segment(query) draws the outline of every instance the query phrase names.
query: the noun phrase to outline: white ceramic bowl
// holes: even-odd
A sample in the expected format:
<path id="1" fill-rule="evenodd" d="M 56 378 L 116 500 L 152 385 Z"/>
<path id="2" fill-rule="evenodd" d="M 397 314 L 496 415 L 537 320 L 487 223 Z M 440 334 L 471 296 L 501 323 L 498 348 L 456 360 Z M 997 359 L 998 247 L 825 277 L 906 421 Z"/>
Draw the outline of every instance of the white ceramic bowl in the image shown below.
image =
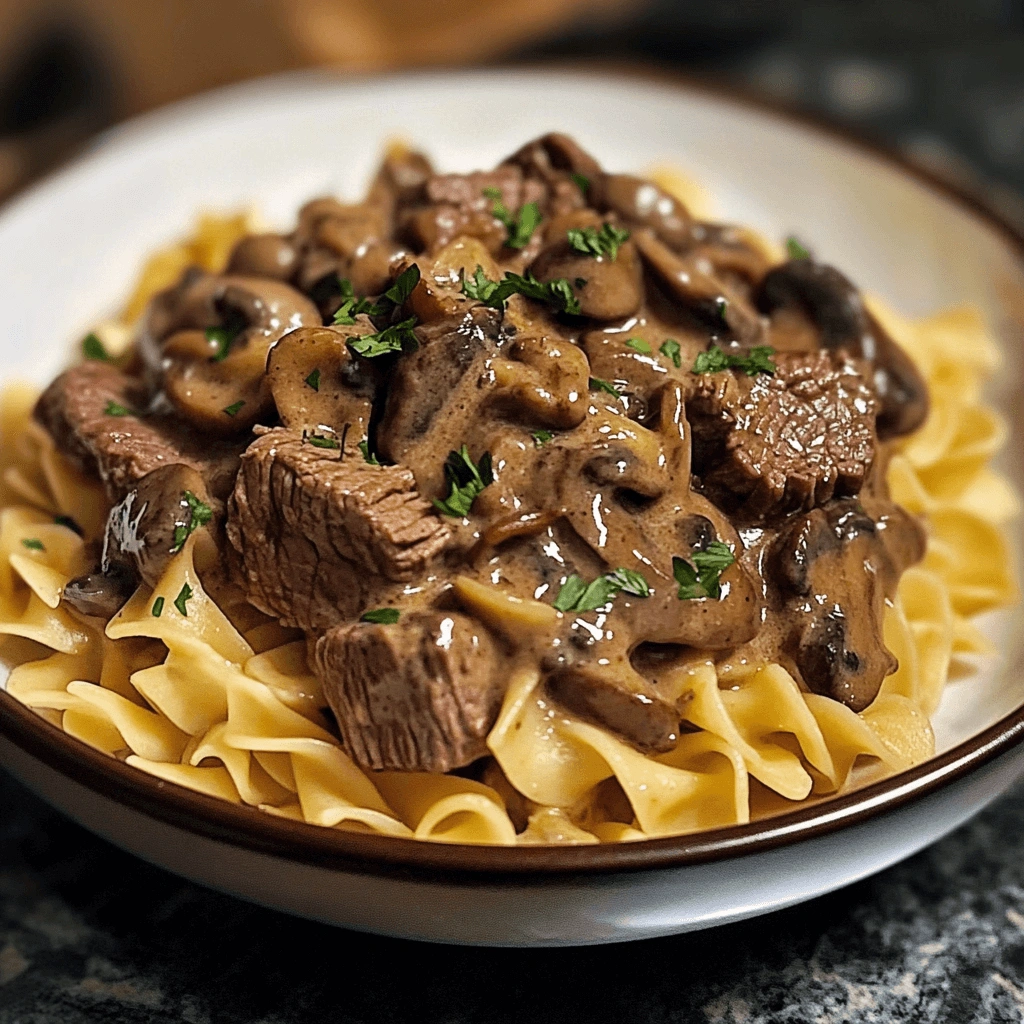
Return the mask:
<path id="1" fill-rule="evenodd" d="M 657 162 L 677 163 L 718 199 L 718 214 L 779 238 L 793 231 L 864 287 L 911 316 L 967 300 L 981 307 L 1010 359 L 995 400 L 1013 409 L 1024 294 L 1024 245 L 1011 231 L 948 190 L 886 156 L 782 114 L 677 83 L 582 73 L 490 71 L 343 82 L 317 75 L 290 76 L 210 94 L 135 122 L 104 139 L 91 154 L 38 186 L 0 213 L 0 302 L 6 326 L 0 341 L 2 374 L 45 382 L 61 367 L 71 341 L 120 302 L 147 252 L 186 231 L 199 208 L 227 210 L 255 204 L 270 221 L 288 225 L 301 201 L 327 191 L 358 197 L 387 138 L 402 135 L 452 171 L 491 165 L 530 137 L 552 129 L 569 131 L 607 167 L 637 171 Z M 950 685 L 935 722 L 940 754 L 926 765 L 848 796 L 755 824 L 643 843 L 577 848 L 493 848 L 448 846 L 329 830 L 275 818 L 167 784 L 86 748 L 0 692 L 0 763 L 81 824 L 144 858 L 207 885 L 308 917 L 387 934 L 446 941 L 501 944 L 593 943 L 654 936 L 722 923 L 783 907 L 853 882 L 908 856 L 968 819 L 1024 772 L 1024 692 L 1016 615 L 1005 615 L 989 623 L 1005 654 L 968 683 Z M 1018 432 L 1006 469 L 1020 484 Z"/>

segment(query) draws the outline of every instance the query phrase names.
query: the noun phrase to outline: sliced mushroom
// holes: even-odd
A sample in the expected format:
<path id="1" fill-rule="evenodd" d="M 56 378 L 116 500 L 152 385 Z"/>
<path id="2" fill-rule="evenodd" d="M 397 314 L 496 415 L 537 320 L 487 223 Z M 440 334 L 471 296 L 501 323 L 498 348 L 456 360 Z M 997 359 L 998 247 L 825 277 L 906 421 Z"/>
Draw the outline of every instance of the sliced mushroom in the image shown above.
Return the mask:
<path id="1" fill-rule="evenodd" d="M 198 530 L 211 528 L 222 512 L 221 503 L 213 501 L 207 492 L 203 479 L 196 471 L 184 465 L 174 464 L 156 469 L 140 479 L 133 490 L 113 508 L 108 516 L 102 563 L 104 574 L 109 573 L 117 566 L 131 563 L 148 585 L 156 586 L 174 556 L 182 550 L 186 539 Z"/>
<path id="2" fill-rule="evenodd" d="M 874 368 L 873 383 L 882 404 L 876 425 L 882 439 L 905 435 L 920 426 L 929 412 L 927 386 L 909 357 L 864 307 L 860 293 L 846 277 L 832 267 L 809 259 L 795 259 L 778 266 L 765 276 L 758 295 L 758 305 L 767 314 L 796 309 L 801 312 L 816 326 L 823 348 L 842 349 L 871 361 Z"/>
<path id="3" fill-rule="evenodd" d="M 62 593 L 62 599 L 82 615 L 99 618 L 108 621 L 126 604 L 137 588 L 138 577 L 129 565 L 119 563 L 110 566 L 106 571 L 98 568 L 93 572 L 71 579 L 65 586 Z"/>
<path id="4" fill-rule="evenodd" d="M 671 297 L 696 320 L 708 328 L 712 333 L 725 339 L 733 339 L 745 346 L 757 345 L 763 334 L 763 326 L 760 319 L 740 295 L 730 289 L 720 280 L 706 273 L 692 253 L 681 257 L 649 231 L 634 231 L 633 239 L 644 261 L 653 271 Z"/>
<path id="5" fill-rule="evenodd" d="M 679 200 L 651 181 L 624 174 L 608 174 L 601 177 L 592 187 L 592 203 L 603 211 L 614 211 L 625 223 L 638 229 L 647 228 L 672 250 L 683 251 L 692 244 L 692 223 L 689 213 Z"/>
<path id="6" fill-rule="evenodd" d="M 270 394 L 264 375 L 268 348 L 289 330 L 322 323 L 317 309 L 305 297 L 279 280 L 201 274 L 186 276 L 180 285 L 158 295 L 149 308 L 139 348 L 150 374 L 162 388 L 172 405 L 192 424 L 220 434 L 238 433 L 249 428 L 270 409 Z"/>
<path id="7" fill-rule="evenodd" d="M 375 388 L 375 382 L 366 360 L 355 359 L 348 345 L 349 339 L 372 333 L 375 329 L 366 316 L 359 316 L 356 324 L 348 327 L 322 327 L 300 328 L 284 336 L 270 349 L 267 365 L 267 378 L 276 408 L 284 426 L 313 433 L 326 427 L 340 437 L 347 425 L 349 443 L 357 443 L 367 437 Z"/>
<path id="8" fill-rule="evenodd" d="M 226 272 L 231 275 L 271 278 L 287 282 L 295 272 L 298 262 L 298 251 L 289 239 L 277 234 L 254 234 L 242 238 L 236 245 L 231 255 Z"/>
<path id="9" fill-rule="evenodd" d="M 595 182 L 604 174 L 597 161 L 577 144 L 570 136 L 560 133 L 549 133 L 526 144 L 505 160 L 504 164 L 517 164 L 528 174 L 532 174 L 549 181 L 559 180 L 569 174 L 583 175 L 590 183 Z"/>

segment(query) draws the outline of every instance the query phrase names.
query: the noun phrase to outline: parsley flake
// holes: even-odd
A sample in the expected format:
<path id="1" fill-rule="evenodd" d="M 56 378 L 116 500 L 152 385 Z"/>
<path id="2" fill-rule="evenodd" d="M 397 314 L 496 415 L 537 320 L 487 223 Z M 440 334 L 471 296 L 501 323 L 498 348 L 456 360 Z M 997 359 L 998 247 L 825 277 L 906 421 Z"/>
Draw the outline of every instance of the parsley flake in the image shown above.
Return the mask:
<path id="1" fill-rule="evenodd" d="M 246 404 L 244 400 L 240 400 L 221 410 L 230 417 L 234 417 Z"/>
<path id="2" fill-rule="evenodd" d="M 771 346 L 756 346 L 750 349 L 746 356 L 740 356 L 727 353 L 715 344 L 709 349 L 698 354 L 692 372 L 698 374 L 715 373 L 730 369 L 736 369 L 750 376 L 763 373 L 773 376 L 777 368 L 771 360 L 774 350 Z"/>
<path id="3" fill-rule="evenodd" d="M 348 339 L 348 346 L 359 355 L 365 358 L 374 358 L 394 352 L 401 352 L 406 346 L 414 350 L 418 345 L 413 329 L 418 321 L 414 316 L 388 327 L 377 333 Z"/>
<path id="4" fill-rule="evenodd" d="M 305 379 L 305 383 L 312 389 L 317 392 L 319 391 L 321 376 L 321 371 L 317 368 L 312 371 Z"/>
<path id="5" fill-rule="evenodd" d="M 590 377 L 589 380 L 589 388 L 592 390 L 598 390 L 609 394 L 617 398 L 621 398 L 621 393 L 613 383 L 599 378 Z"/>
<path id="6" fill-rule="evenodd" d="M 124 406 L 110 399 L 104 409 L 104 414 L 108 416 L 123 417 L 132 415 L 131 410 Z"/>
<path id="7" fill-rule="evenodd" d="M 651 345 L 643 339 L 636 337 L 631 337 L 624 342 L 626 346 L 641 354 L 648 355 L 652 353 Z"/>
<path id="8" fill-rule="evenodd" d="M 180 551 L 188 537 L 194 532 L 211 521 L 213 513 L 211 507 L 198 498 L 190 490 L 184 490 L 181 497 L 180 505 L 185 511 L 184 521 L 176 522 L 173 537 L 173 545 L 169 553 L 174 554 Z"/>
<path id="9" fill-rule="evenodd" d="M 645 578 L 638 572 L 620 567 L 613 572 L 605 574 L 588 584 L 577 574 L 570 575 L 561 587 L 553 605 L 560 612 L 580 611 L 594 611 L 606 605 L 621 591 L 637 597 L 646 598 L 650 596 L 650 588 Z"/>
<path id="10" fill-rule="evenodd" d="M 715 299 L 716 307 L 716 311 L 719 319 L 723 324 L 727 324 L 727 312 L 729 303 L 727 298 L 723 296 L 719 296 Z"/>
<path id="11" fill-rule="evenodd" d="M 110 361 L 110 357 L 105 348 L 102 342 L 95 333 L 90 332 L 82 341 L 82 349 L 84 357 L 88 359 L 102 361 Z"/>
<path id="12" fill-rule="evenodd" d="M 165 600 L 163 596 L 157 597 L 152 606 L 151 613 L 153 617 L 160 617 L 164 608 Z"/>
<path id="13" fill-rule="evenodd" d="M 185 582 L 182 587 L 174 602 L 174 606 L 179 611 L 181 615 L 187 617 L 187 603 L 193 596 L 193 591 L 189 583 Z"/>
<path id="14" fill-rule="evenodd" d="M 735 557 L 729 546 L 717 540 L 710 543 L 706 549 L 694 552 L 692 556 L 692 564 L 677 556 L 673 558 L 673 574 L 679 586 L 678 599 L 685 600 L 707 598 L 717 599 L 721 596 L 720 579 L 722 573 L 735 562 Z"/>
<path id="15" fill-rule="evenodd" d="M 54 523 L 65 527 L 71 530 L 79 536 L 84 536 L 84 530 L 72 517 L 65 515 L 57 515 L 54 519 Z"/>
<path id="16" fill-rule="evenodd" d="M 791 235 L 786 240 L 786 248 L 788 256 L 791 260 L 810 259 L 811 253 L 796 237 Z"/>
<path id="17" fill-rule="evenodd" d="M 490 453 L 486 452 L 481 456 L 478 464 L 473 462 L 466 445 L 464 443 L 459 450 L 450 452 L 444 468 L 445 477 L 450 487 L 449 497 L 443 501 L 437 499 L 433 499 L 434 506 L 444 514 L 456 518 L 463 518 L 467 516 L 476 497 L 493 482 L 492 462 Z"/>
<path id="18" fill-rule="evenodd" d="M 520 294 L 527 298 L 553 306 L 556 311 L 574 315 L 580 315 L 580 307 L 568 279 L 562 278 L 543 283 L 538 281 L 530 271 L 523 275 L 506 272 L 503 280 L 499 282 L 489 280 L 485 275 L 482 268 L 478 266 L 472 278 L 463 277 L 462 288 L 463 293 L 495 309 L 504 310 L 507 299 L 513 294 Z"/>
<path id="19" fill-rule="evenodd" d="M 600 229 L 591 226 L 580 229 L 568 229 L 567 235 L 571 249 L 596 259 L 606 257 L 612 261 L 616 260 L 619 248 L 631 237 L 627 230 L 619 229 L 608 223 L 603 223 Z"/>
<path id="20" fill-rule="evenodd" d="M 45 547 L 41 540 L 34 538 L 21 539 L 21 544 L 27 549 L 35 551 L 45 551 Z"/>
<path id="21" fill-rule="evenodd" d="M 570 176 L 572 180 L 583 195 L 586 196 L 590 186 L 590 181 L 588 177 L 578 172 L 573 172 Z"/>
<path id="22" fill-rule="evenodd" d="M 671 360 L 676 368 L 681 368 L 681 347 L 678 342 L 674 339 L 669 338 L 664 341 L 659 349 L 660 353 Z"/>
<path id="23" fill-rule="evenodd" d="M 507 232 L 506 245 L 511 248 L 522 249 L 531 239 L 542 218 L 537 204 L 533 202 L 524 204 L 514 218 L 501 199 L 501 190 L 495 187 L 491 187 L 483 189 L 483 195 L 492 200 L 491 214 L 505 225 Z"/>
<path id="24" fill-rule="evenodd" d="M 231 344 L 241 332 L 243 324 L 239 322 L 233 326 L 218 326 L 207 328 L 205 334 L 207 341 L 217 346 L 211 357 L 212 361 L 223 361 L 229 354 Z"/>
<path id="25" fill-rule="evenodd" d="M 366 611 L 360 618 L 361 622 L 380 624 L 394 624 L 398 622 L 400 615 L 400 611 L 395 608 L 385 607 Z"/>
<path id="26" fill-rule="evenodd" d="M 365 462 L 371 465 L 377 466 L 381 465 L 375 454 L 369 450 L 369 440 L 364 440 L 358 443 L 358 449 L 361 452 Z"/>
<path id="27" fill-rule="evenodd" d="M 421 275 L 418 265 L 413 264 L 400 274 L 394 283 L 384 294 L 384 298 L 389 300 L 397 306 L 405 302 L 420 280 Z"/>
<path id="28" fill-rule="evenodd" d="M 304 431 L 302 439 L 305 443 L 307 441 L 315 447 L 322 449 L 340 449 L 340 445 L 338 441 L 333 438 L 323 436 L 315 434 L 309 434 Z"/>
<path id="29" fill-rule="evenodd" d="M 532 433 L 531 436 L 536 446 L 540 447 L 552 440 L 554 436 L 551 431 L 541 429 Z"/>

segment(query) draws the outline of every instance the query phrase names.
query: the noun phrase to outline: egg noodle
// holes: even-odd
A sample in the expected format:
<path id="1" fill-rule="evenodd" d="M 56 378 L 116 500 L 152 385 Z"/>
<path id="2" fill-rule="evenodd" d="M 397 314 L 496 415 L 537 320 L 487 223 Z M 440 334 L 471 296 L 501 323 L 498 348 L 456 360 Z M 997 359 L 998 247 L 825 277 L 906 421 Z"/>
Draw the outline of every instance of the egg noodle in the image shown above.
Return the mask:
<path id="1" fill-rule="evenodd" d="M 1017 512 L 1016 494 L 989 462 L 1007 438 L 1004 422 L 981 398 L 982 383 L 998 366 L 998 354 L 976 309 L 962 306 L 913 323 L 869 300 L 870 308 L 918 365 L 929 386 L 932 409 L 922 429 L 900 443 L 887 468 L 892 498 L 927 524 L 925 560 L 904 573 L 884 622 L 884 641 L 900 662 L 871 705 L 858 714 L 833 699 L 803 691 L 784 667 L 695 660 L 676 669 L 670 690 L 691 694 L 682 716 L 692 727 L 670 753 L 645 757 L 610 733 L 549 706 L 534 669 L 515 672 L 487 744 L 500 770 L 495 788 L 462 776 L 388 771 L 367 773 L 352 763 L 323 714 L 319 684 L 307 668 L 305 642 L 247 604 L 239 593 L 209 594 L 199 577 L 217 555 L 205 531 L 192 536 L 154 591 L 143 585 L 108 624 L 78 616 L 60 601 L 64 584 L 89 568 L 85 541 L 102 537 L 108 502 L 99 483 L 78 474 L 31 415 L 37 390 L 15 385 L 3 393 L 0 504 L 0 655 L 12 666 L 7 691 L 70 736 L 163 780 L 266 812 L 329 827 L 440 841 L 485 844 L 597 843 L 666 836 L 743 822 L 851 788 L 922 762 L 935 752 L 930 722 L 952 668 L 968 656 L 992 653 L 972 618 L 1016 599 L 1004 526 Z M 109 352 L 123 350 L 147 301 L 192 263 L 218 273 L 235 242 L 252 227 L 246 217 L 202 217 L 192 238 L 152 256 L 120 320 L 96 328 Z M 655 176 L 694 207 L 701 196 L 668 171 Z M 514 799 L 529 821 L 518 834 L 506 807 Z M 60 522 L 59 516 L 73 516 L 86 538 Z M 176 604 L 187 582 L 192 595 L 183 608 Z"/>

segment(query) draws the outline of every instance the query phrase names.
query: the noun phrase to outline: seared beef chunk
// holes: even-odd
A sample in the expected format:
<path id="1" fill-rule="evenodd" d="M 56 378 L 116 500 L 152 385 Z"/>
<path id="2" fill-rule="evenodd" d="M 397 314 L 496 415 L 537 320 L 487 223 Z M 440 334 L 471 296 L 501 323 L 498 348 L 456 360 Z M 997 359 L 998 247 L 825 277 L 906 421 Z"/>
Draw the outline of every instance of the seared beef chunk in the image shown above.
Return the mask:
<path id="1" fill-rule="evenodd" d="M 317 642 L 314 665 L 325 695 L 337 719 L 345 748 L 359 765 L 373 769 L 442 772 L 465 766 L 487 753 L 485 740 L 499 712 L 506 681 L 492 640 L 479 624 L 464 615 L 431 611 L 406 614 L 395 624 L 352 623 L 336 626 Z"/>
<path id="2" fill-rule="evenodd" d="M 883 644 L 884 600 L 893 593 L 901 572 L 923 554 L 923 536 L 917 524 L 896 507 L 883 503 L 877 524 L 858 501 L 836 500 L 795 519 L 777 541 L 769 564 L 770 576 L 786 599 L 790 631 L 784 645 L 809 689 L 841 701 L 855 711 L 862 711 L 876 697 L 884 677 L 897 669 L 897 661 Z"/>
<path id="3" fill-rule="evenodd" d="M 232 441 L 212 441 L 197 434 L 175 417 L 146 414 L 147 396 L 142 384 L 107 363 L 90 361 L 74 367 L 55 379 L 40 397 L 34 415 L 57 442 L 61 451 L 85 473 L 98 475 L 112 500 L 120 500 L 147 474 L 163 466 L 179 464 L 199 473 L 212 495 L 225 497 L 233 483 L 242 444 Z"/>
<path id="4" fill-rule="evenodd" d="M 701 479 L 703 490 L 717 505 L 747 521 L 759 521 L 774 515 L 813 508 L 836 496 L 857 495 L 875 456 L 875 398 L 856 363 L 823 351 L 811 354 L 778 354 L 775 375 L 760 373 L 750 377 L 739 370 L 700 375 L 686 411 L 693 431 L 693 470 Z"/>
<path id="5" fill-rule="evenodd" d="M 286 624 L 317 632 L 359 614 L 375 592 L 389 583 L 409 581 L 422 576 L 445 545 L 451 531 L 418 494 L 412 474 L 401 466 L 369 466 L 354 445 L 338 448 L 316 446 L 317 436 L 307 437 L 282 429 L 273 429 L 256 438 L 245 453 L 228 509 L 227 536 L 240 558 L 250 602 Z"/>
<path id="6" fill-rule="evenodd" d="M 819 331 L 821 344 L 828 349 L 841 349 L 870 361 L 873 367 L 872 381 L 879 400 L 878 433 L 883 439 L 908 434 L 922 424 L 928 412 L 927 386 L 912 361 L 865 308 L 860 294 L 846 277 L 830 266 L 808 259 L 794 259 L 772 270 L 763 279 L 758 297 L 761 308 L 768 313 L 796 308 L 804 313 Z"/>

